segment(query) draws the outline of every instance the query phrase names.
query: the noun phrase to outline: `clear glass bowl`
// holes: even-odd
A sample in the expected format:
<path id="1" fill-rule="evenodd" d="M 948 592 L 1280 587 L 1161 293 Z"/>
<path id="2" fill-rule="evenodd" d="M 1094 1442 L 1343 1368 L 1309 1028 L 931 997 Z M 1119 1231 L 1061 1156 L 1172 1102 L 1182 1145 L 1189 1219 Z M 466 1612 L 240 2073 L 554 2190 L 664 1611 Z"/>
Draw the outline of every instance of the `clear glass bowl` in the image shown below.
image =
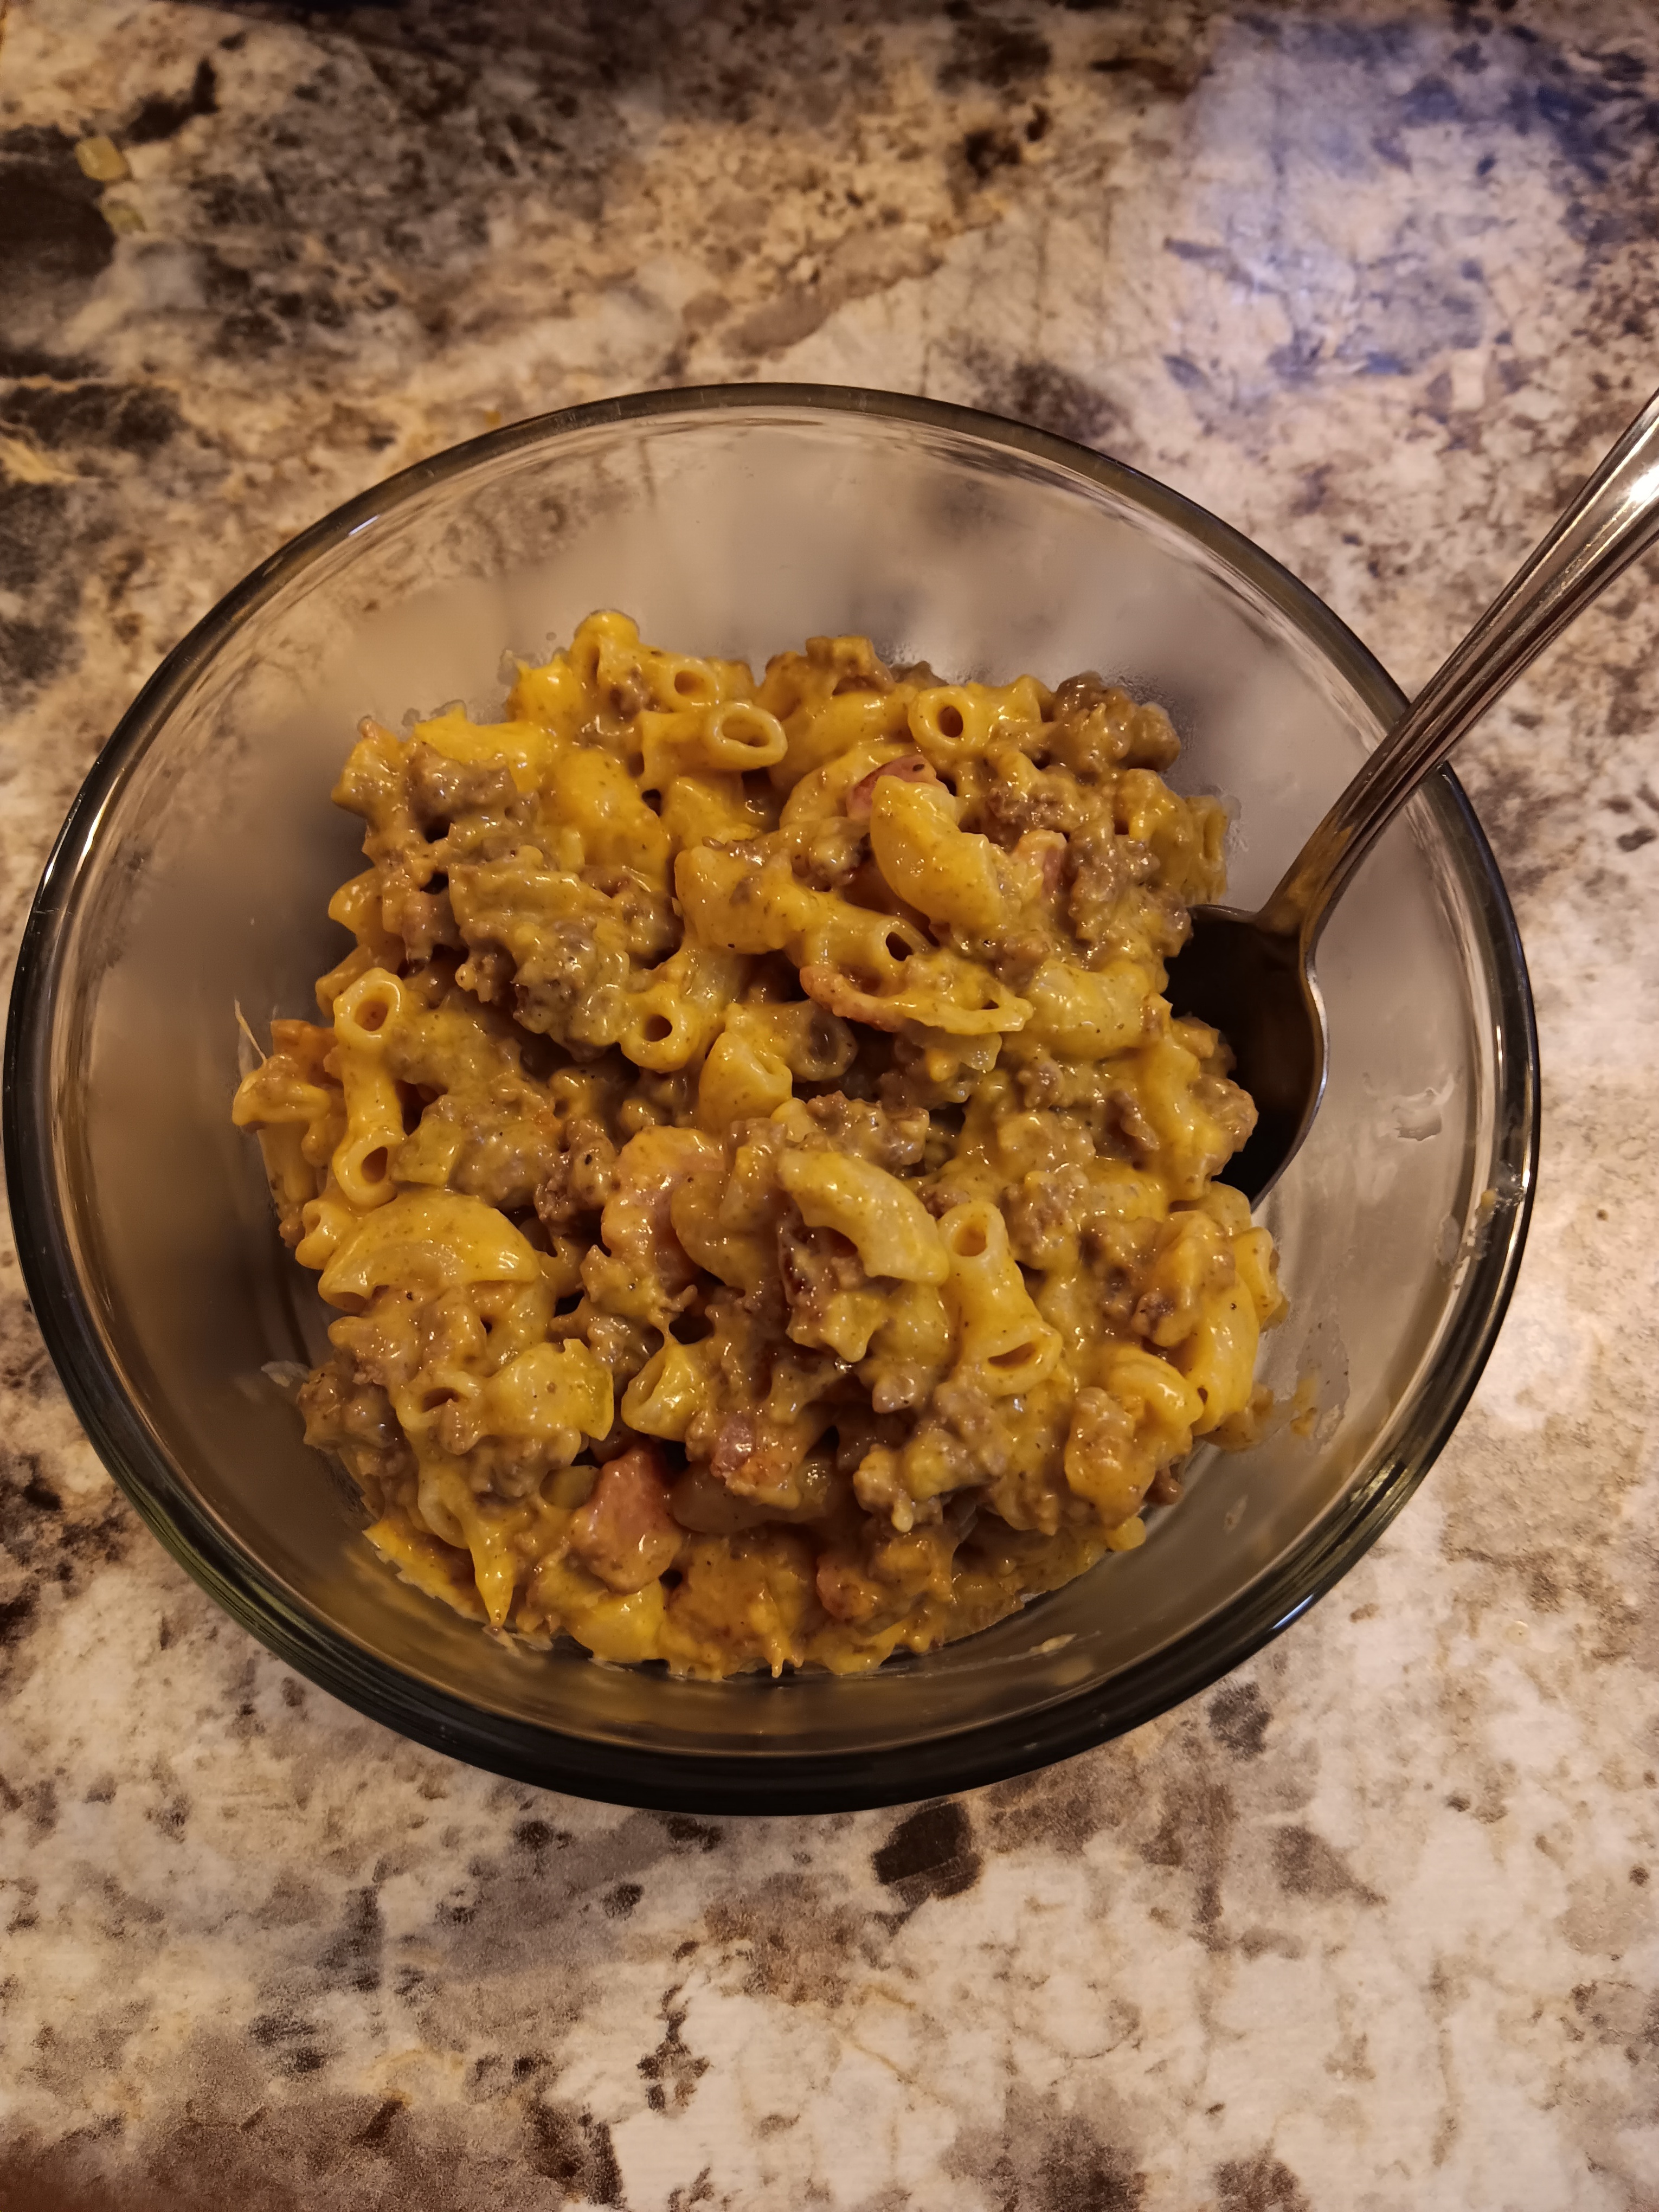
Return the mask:
<path id="1" fill-rule="evenodd" d="M 620 607 L 664 644 L 759 660 L 810 633 L 869 632 L 884 653 L 971 678 L 1098 669 L 1167 705 L 1185 742 L 1174 781 L 1235 800 L 1231 895 L 1253 903 L 1402 702 L 1382 669 L 1321 603 L 1245 539 L 1186 501 L 1113 461 L 1018 424 L 910 398 L 831 388 L 745 386 L 644 395 L 501 430 L 414 468 L 323 520 L 252 574 L 167 659 L 88 778 L 44 875 L 18 966 L 6 1058 L 5 1150 L 21 1258 L 47 1344 L 92 1441 L 152 1529 L 227 1610 L 293 1667 L 385 1723 L 462 1759 L 535 1783 L 635 1804 L 775 1813 L 895 1802 L 983 1783 L 1092 1746 L 1191 1696 L 1281 1630 L 1346 1571 L 1412 1492 L 1458 1418 L 1492 1342 L 1518 1265 L 1536 1162 L 1536 1047 L 1522 955 L 1494 860 L 1453 778 L 1434 778 L 1370 860 L 1328 929 L 1319 965 L 1333 1034 L 1330 1085 L 1311 1140 L 1267 1203 L 1293 1311 L 1267 1344 L 1266 1377 L 1301 1414 L 1245 1455 L 1206 1455 L 1146 1542 L 972 1640 L 864 1677 L 684 1682 L 493 1639 L 396 1580 L 360 1539 L 358 1505 L 263 1370 L 316 1355 L 325 1313 L 274 1232 L 255 1146 L 229 1127 L 239 1006 L 258 1028 L 276 1012 L 302 1013 L 341 943 L 323 908 L 357 859 L 358 829 L 327 798 L 356 720 L 464 699 L 486 714 L 500 705 L 503 648 L 538 654 L 594 607 Z"/>

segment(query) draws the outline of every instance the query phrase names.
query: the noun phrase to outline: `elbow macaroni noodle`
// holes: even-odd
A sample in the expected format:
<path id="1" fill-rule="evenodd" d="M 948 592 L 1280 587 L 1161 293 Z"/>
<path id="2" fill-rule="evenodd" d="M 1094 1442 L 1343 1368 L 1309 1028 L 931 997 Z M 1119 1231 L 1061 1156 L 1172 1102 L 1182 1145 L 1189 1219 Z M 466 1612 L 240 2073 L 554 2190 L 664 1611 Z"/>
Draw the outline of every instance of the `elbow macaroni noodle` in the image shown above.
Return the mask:
<path id="1" fill-rule="evenodd" d="M 502 722 L 480 725 L 453 707 L 400 737 L 366 720 L 334 796 L 365 820 L 367 866 L 330 904 L 356 945 L 317 986 L 322 1021 L 279 1020 L 233 1112 L 259 1133 L 282 1233 L 333 1309 L 332 1356 L 301 1391 L 308 1442 L 339 1455 L 371 1507 L 370 1542 L 411 1582 L 485 1625 L 702 1676 L 811 1663 L 849 1672 L 972 1632 L 1145 1536 L 1144 1506 L 1170 1502 L 1194 1440 L 1247 1441 L 1268 1403 L 1254 1382 L 1259 1332 L 1283 1312 L 1271 1239 L 1217 1175 L 1255 1120 L 1214 1031 L 1171 1015 L 1161 992 L 1191 903 L 1220 892 L 1223 811 L 1162 781 L 1176 745 L 1166 716 L 1090 675 L 1060 685 L 940 684 L 925 666 L 890 671 L 863 638 L 813 639 L 766 668 L 652 649 L 621 615 L 596 614 L 545 666 L 520 665 Z"/>

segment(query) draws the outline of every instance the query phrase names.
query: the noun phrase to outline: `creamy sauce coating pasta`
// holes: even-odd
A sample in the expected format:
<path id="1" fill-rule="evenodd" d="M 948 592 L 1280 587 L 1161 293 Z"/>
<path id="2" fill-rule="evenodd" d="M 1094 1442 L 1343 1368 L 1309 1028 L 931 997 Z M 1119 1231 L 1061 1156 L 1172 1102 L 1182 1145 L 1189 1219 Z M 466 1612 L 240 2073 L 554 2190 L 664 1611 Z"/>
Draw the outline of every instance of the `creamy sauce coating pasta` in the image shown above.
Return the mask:
<path id="1" fill-rule="evenodd" d="M 947 684 L 924 665 L 889 670 L 863 637 L 813 638 L 754 678 L 746 665 L 656 650 L 616 613 L 594 615 L 545 666 L 521 665 L 500 724 L 451 708 L 401 737 L 365 720 L 334 797 L 366 822 L 366 867 L 330 903 L 356 945 L 316 987 L 323 1021 L 283 1020 L 235 1097 L 235 1121 L 258 1130 L 282 1234 L 335 1310 L 331 1356 L 301 1391 L 307 1442 L 339 1455 L 371 1508 L 370 1542 L 418 1587 L 497 1631 L 572 1636 L 598 1656 L 706 1677 L 816 1664 L 844 1673 L 969 1633 L 1145 1537 L 1144 1505 L 1172 1501 L 1194 1440 L 1248 1441 L 1267 1401 L 1254 1381 L 1259 1332 L 1283 1312 L 1271 1238 L 1217 1174 L 1255 1121 L 1214 1030 L 1172 1016 L 1161 992 L 1191 905 L 1221 892 L 1223 809 L 1163 782 L 1178 746 L 1166 715 L 1096 678 Z"/>

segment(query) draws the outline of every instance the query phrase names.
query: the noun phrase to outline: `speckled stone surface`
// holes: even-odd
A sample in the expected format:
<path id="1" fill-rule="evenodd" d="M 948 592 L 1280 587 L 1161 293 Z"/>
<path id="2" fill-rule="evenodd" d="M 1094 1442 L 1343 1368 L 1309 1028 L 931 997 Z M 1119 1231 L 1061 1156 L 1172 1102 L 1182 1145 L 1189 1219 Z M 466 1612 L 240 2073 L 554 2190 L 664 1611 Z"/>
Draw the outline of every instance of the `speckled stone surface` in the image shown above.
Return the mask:
<path id="1" fill-rule="evenodd" d="M 1516 899 L 1540 1002 L 1547 1103 L 1540 1200 L 1518 1298 L 1478 1396 L 1423 1493 L 1334 1597 L 1231 1682 L 1127 1741 L 1047 1773 L 915 1812 L 747 1826 L 624 1813 L 510 1787 L 397 1741 L 291 1676 L 219 1615 L 143 1532 L 81 1438 L 0 1255 L 0 2207 L 320 2208 L 836 2208 L 838 2212 L 1619 2212 L 1659 2204 L 1656 1264 L 1659 1239 L 1659 616 L 1653 570 L 1630 578 L 1499 712 L 1462 763 Z M 1359 0 L 665 5 L 453 0 L 333 9 L 14 0 L 0 52 L 0 927 L 13 941 L 50 838 L 96 748 L 158 656 L 246 569 L 317 514 L 410 460 L 501 420 L 632 386 L 755 375 L 870 382 L 991 405 L 1109 447 L 1225 514 L 1325 593 L 1408 684 L 1421 678 L 1655 380 L 1659 244 L 1659 21 L 1645 0 Z M 120 175 L 86 176 L 76 144 L 101 136 Z"/>

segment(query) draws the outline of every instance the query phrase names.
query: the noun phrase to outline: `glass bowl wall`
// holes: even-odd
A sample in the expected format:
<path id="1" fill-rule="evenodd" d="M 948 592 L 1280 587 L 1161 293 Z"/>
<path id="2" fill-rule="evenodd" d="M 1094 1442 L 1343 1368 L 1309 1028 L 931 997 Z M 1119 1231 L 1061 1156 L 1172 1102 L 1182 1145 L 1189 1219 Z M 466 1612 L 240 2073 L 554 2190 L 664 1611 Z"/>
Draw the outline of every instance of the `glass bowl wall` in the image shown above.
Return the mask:
<path id="1" fill-rule="evenodd" d="M 1169 707 L 1185 744 L 1173 781 L 1234 802 L 1231 896 L 1254 903 L 1401 703 L 1384 673 L 1327 610 L 1261 553 L 1200 509 L 1115 463 L 1018 425 L 920 401 L 830 389 L 744 387 L 642 396 L 517 426 L 425 463 L 320 523 L 246 580 L 167 660 L 99 759 L 49 865 L 25 939 L 7 1046 L 6 1154 L 22 1260 L 48 1344 L 92 1440 L 155 1532 L 237 1619 L 297 1668 L 361 1709 L 456 1756 L 541 1784 L 641 1804 L 780 1812 L 901 1801 L 986 1781 L 1097 1743 L 1193 1693 L 1281 1628 L 1347 1568 L 1411 1492 L 1456 1419 L 1492 1340 L 1519 1258 L 1535 1155 L 1535 1056 L 1525 969 L 1495 865 L 1455 781 L 1435 778 L 1370 859 L 1326 935 L 1319 966 L 1333 1033 L 1330 1088 L 1310 1141 L 1268 1202 L 1292 1316 L 1266 1343 L 1266 1379 L 1311 1416 L 1242 1455 L 1206 1455 L 1147 1543 L 971 1641 L 863 1678 L 687 1683 L 491 1639 L 394 1579 L 364 1546 L 350 1486 L 302 1440 L 266 1364 L 315 1357 L 326 1314 L 274 1234 L 255 1146 L 228 1126 L 240 1008 L 253 1025 L 312 1007 L 311 983 L 342 945 L 323 908 L 358 859 L 359 828 L 327 798 L 356 721 L 462 700 L 486 717 L 501 705 L 504 649 L 537 656 L 595 607 L 620 607 L 665 645 L 754 659 L 813 633 L 869 632 L 884 653 L 969 678 L 1098 669 Z"/>

